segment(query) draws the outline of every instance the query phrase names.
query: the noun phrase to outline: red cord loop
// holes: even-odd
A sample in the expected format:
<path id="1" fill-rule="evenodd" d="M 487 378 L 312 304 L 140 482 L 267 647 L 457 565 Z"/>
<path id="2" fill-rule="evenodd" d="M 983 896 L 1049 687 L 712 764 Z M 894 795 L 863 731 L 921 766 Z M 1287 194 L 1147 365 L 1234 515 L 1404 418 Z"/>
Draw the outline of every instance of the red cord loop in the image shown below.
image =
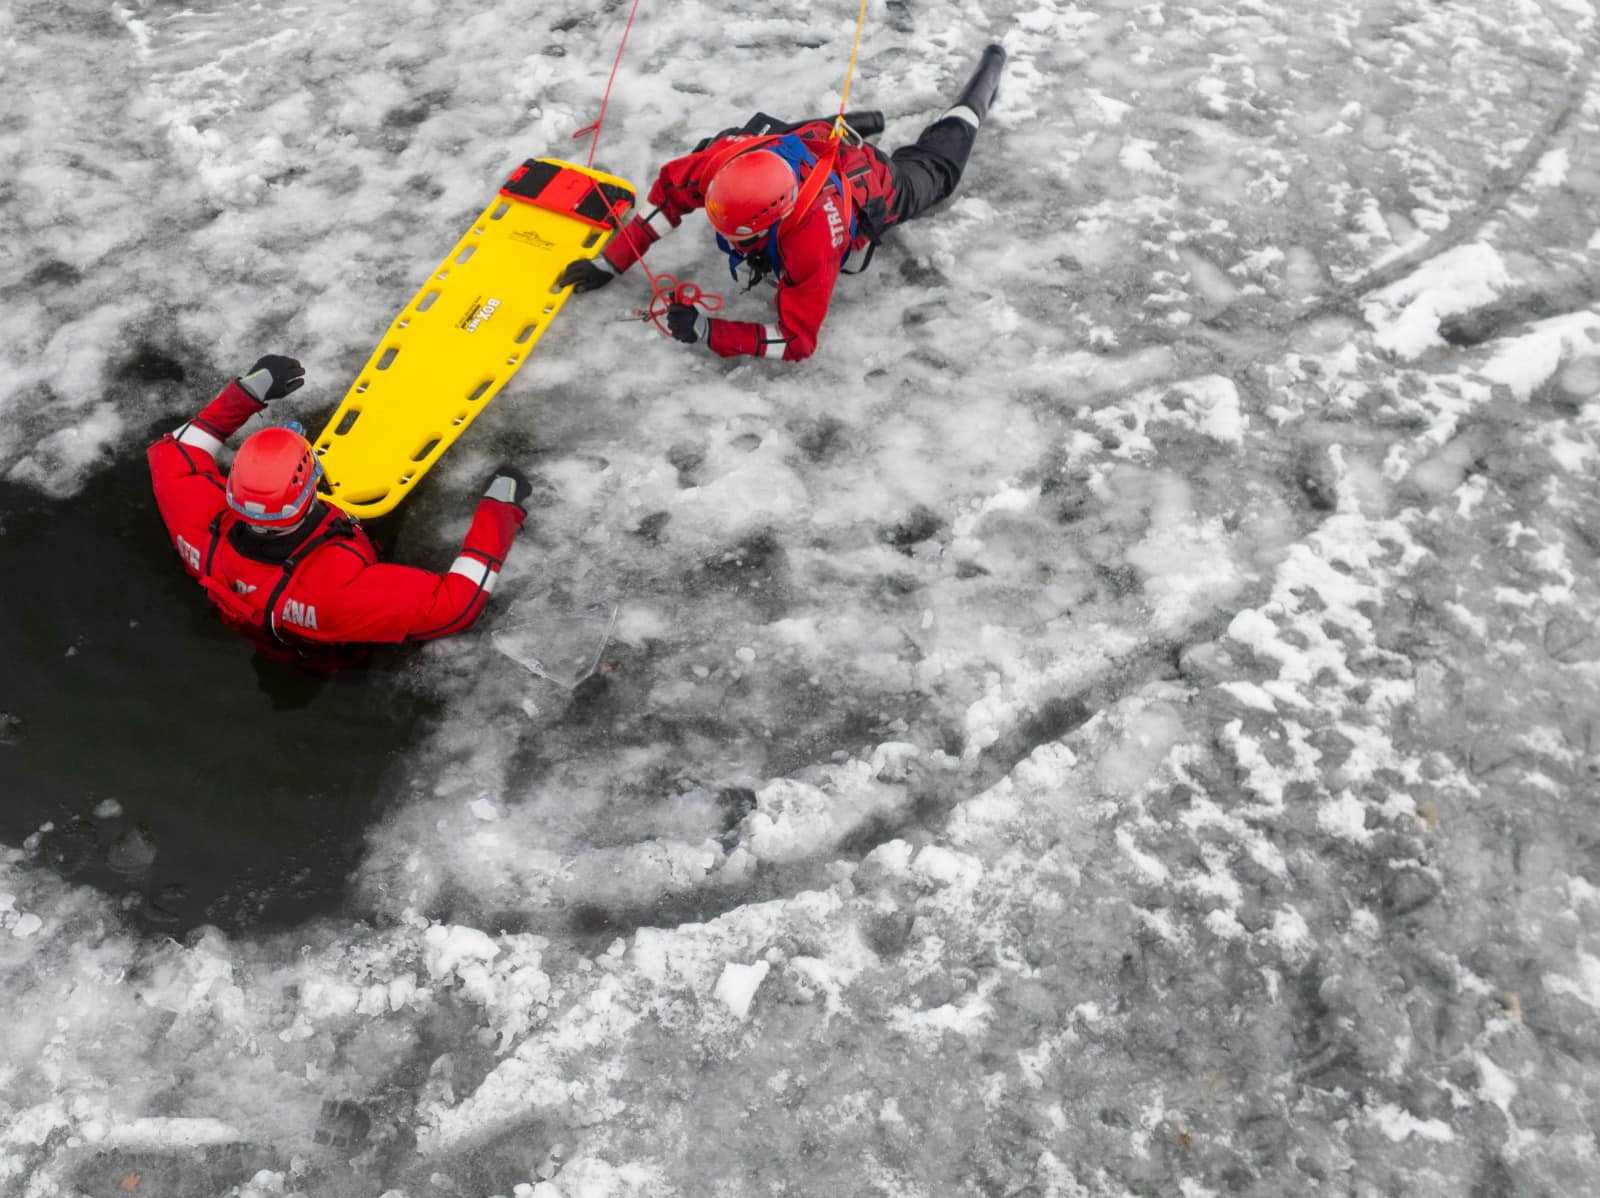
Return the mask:
<path id="1" fill-rule="evenodd" d="M 721 294 L 706 292 L 693 282 L 681 282 L 669 273 L 650 273 L 646 267 L 652 293 L 648 307 L 634 310 L 636 318 L 653 324 L 664 336 L 672 336 L 667 320 L 668 311 L 675 304 L 685 304 L 699 308 L 709 315 L 721 310 L 725 302 Z"/>

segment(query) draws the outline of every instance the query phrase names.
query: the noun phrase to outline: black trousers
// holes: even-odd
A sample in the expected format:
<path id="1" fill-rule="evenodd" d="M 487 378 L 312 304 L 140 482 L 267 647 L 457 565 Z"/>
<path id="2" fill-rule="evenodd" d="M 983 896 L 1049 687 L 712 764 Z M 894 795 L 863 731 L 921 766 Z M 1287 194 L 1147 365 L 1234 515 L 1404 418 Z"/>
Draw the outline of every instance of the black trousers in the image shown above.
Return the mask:
<path id="1" fill-rule="evenodd" d="M 890 156 L 889 163 L 894 178 L 895 196 L 888 224 L 896 224 L 916 218 L 950 196 L 956 189 L 975 141 L 977 129 L 957 117 L 945 117 L 927 127 L 914 144 L 895 149 Z"/>

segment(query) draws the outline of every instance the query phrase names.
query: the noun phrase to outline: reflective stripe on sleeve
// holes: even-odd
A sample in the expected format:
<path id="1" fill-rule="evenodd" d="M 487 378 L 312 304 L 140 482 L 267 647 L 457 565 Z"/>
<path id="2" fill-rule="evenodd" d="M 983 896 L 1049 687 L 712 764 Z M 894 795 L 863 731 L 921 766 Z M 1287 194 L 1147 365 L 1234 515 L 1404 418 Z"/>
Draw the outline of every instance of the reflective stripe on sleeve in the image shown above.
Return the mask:
<path id="1" fill-rule="evenodd" d="M 223 443 L 219 438 L 190 422 L 181 427 L 175 434 L 175 440 L 180 443 L 194 447 L 214 456 L 222 449 Z"/>
<path id="2" fill-rule="evenodd" d="M 493 569 L 483 562 L 470 556 L 463 555 L 457 557 L 451 565 L 449 572 L 462 576 L 481 588 L 486 593 L 492 593 L 498 578 L 498 571 Z"/>
<path id="3" fill-rule="evenodd" d="M 762 325 L 762 332 L 761 356 L 768 356 L 772 346 L 787 347 L 788 339 L 784 334 L 780 326 L 774 325 Z M 778 352 L 782 353 L 781 347 Z"/>

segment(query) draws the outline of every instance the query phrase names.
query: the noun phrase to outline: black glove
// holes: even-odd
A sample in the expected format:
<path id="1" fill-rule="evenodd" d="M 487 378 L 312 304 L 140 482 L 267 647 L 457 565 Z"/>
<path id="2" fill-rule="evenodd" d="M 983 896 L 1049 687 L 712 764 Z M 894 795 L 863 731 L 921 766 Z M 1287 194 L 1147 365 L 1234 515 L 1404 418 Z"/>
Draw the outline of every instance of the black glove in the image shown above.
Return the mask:
<path id="1" fill-rule="evenodd" d="M 596 290 L 609 284 L 616 276 L 604 259 L 594 259 L 582 258 L 569 263 L 558 277 L 556 282 L 559 287 L 573 287 L 576 292 L 583 293 Z"/>
<path id="2" fill-rule="evenodd" d="M 693 305 L 675 302 L 669 306 L 666 316 L 668 328 L 675 339 L 690 344 L 698 343 L 709 334 L 709 319 Z"/>
<path id="3" fill-rule="evenodd" d="M 264 402 L 285 397 L 301 387 L 304 382 L 304 369 L 298 360 L 284 355 L 268 354 L 258 359 L 247 374 L 240 377 L 240 385 L 258 401 Z"/>
<path id="4" fill-rule="evenodd" d="M 500 465 L 485 490 L 486 497 L 514 504 L 526 512 L 527 508 L 526 504 L 533 491 L 532 484 L 521 471 L 511 465 Z"/>

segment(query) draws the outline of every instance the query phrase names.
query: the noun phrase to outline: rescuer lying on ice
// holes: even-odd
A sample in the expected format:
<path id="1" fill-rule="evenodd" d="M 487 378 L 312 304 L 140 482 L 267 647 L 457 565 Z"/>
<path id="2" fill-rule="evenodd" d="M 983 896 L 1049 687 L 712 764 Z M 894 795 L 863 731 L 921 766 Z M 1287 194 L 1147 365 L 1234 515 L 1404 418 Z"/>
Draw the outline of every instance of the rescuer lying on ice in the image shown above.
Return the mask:
<path id="1" fill-rule="evenodd" d="M 659 218 L 675 229 L 687 213 L 703 206 L 733 269 L 747 263 L 755 282 L 770 273 L 777 283 L 775 324 L 709 318 L 689 304 L 673 303 L 666 316 L 673 337 L 687 343 L 702 343 L 720 356 L 778 357 L 795 362 L 813 354 L 843 262 L 854 251 L 871 251 L 883 229 L 918 217 L 955 191 L 980 127 L 994 99 L 1006 57 L 1000 45 L 990 45 L 954 105 L 911 144 L 886 155 L 870 144 L 843 144 L 833 175 L 807 208 L 796 210 L 806 178 L 829 144 L 832 120 L 805 122 L 781 137 L 758 139 L 742 131 L 726 131 L 662 168 L 648 196 L 655 209 L 621 229 L 598 258 L 572 261 L 557 281 L 583 293 L 603 286 L 636 262 L 662 234 Z"/>
<path id="2" fill-rule="evenodd" d="M 244 440 L 226 477 L 215 459 L 227 439 L 271 400 L 284 397 L 303 384 L 303 369 L 293 358 L 269 354 L 227 386 L 196 417 L 148 447 L 147 455 L 157 506 L 186 570 L 199 581 L 225 621 L 270 655 L 324 668 L 349 660 L 339 648 L 432 639 L 468 629 L 484 610 L 512 541 L 523 522 L 531 486 L 515 469 L 500 468 L 481 499 L 458 557 L 445 574 L 378 561 L 378 554 L 360 525 L 316 495 L 322 468 L 308 442 L 293 427 L 263 427 Z"/>

